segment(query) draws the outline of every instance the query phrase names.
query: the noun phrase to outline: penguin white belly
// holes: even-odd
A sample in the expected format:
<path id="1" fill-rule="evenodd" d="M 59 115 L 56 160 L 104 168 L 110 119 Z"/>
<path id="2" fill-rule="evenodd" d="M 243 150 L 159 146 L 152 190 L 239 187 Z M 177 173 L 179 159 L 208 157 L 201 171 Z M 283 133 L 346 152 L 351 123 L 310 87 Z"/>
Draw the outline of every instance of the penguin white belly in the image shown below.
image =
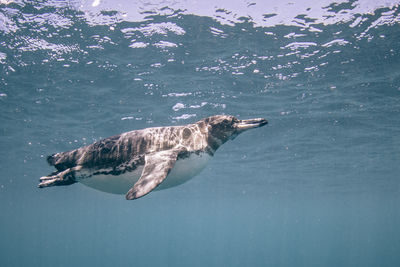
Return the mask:
<path id="1" fill-rule="evenodd" d="M 153 190 L 161 190 L 180 185 L 186 182 L 198 174 L 204 169 L 208 162 L 211 157 L 208 153 L 199 153 L 201 154 L 192 153 L 189 157 L 182 159 L 178 159 L 175 164 L 171 171 L 163 182 L 157 187 Z"/>
<path id="2" fill-rule="evenodd" d="M 95 175 L 80 173 L 79 175 L 91 178 L 78 179 L 79 182 L 89 187 L 105 192 L 116 194 L 126 194 L 138 180 L 142 174 L 143 166 L 140 166 L 132 172 L 126 172 L 119 175 L 101 175 L 103 174 Z M 199 153 L 201 154 L 192 153 L 189 157 L 177 160 L 171 171 L 163 182 L 156 188 L 153 190 L 161 190 L 176 186 L 186 182 L 202 171 L 211 157 L 208 153 Z"/>
<path id="3" fill-rule="evenodd" d="M 132 172 L 126 172 L 122 174 L 118 175 L 110 175 L 112 174 L 105 175 L 101 174 L 97 175 L 92 175 L 91 177 L 82 179 L 78 179 L 79 182 L 89 187 L 105 192 L 116 194 L 126 194 L 129 189 L 137 182 L 141 175 L 144 166 L 140 166 Z M 86 175 L 89 176 L 91 175 Z"/>

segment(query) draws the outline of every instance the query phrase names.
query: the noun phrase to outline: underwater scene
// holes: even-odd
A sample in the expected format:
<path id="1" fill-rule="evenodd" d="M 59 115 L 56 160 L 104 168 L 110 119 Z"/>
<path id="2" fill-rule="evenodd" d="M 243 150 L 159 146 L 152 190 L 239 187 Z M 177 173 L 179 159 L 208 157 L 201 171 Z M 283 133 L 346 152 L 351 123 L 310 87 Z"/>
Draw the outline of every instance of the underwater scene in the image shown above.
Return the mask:
<path id="1" fill-rule="evenodd" d="M 391 0 L 269 0 L 206 0 L 202 1 L 138 0 L 44 1 L 0 0 L 0 266 L 297 266 L 327 266 L 400 267 L 400 2 Z M 260 127 L 242 133 L 218 148 L 200 173 L 184 183 L 171 187 L 160 181 L 165 190 L 149 190 L 139 199 L 126 200 L 125 191 L 115 195 L 94 189 L 82 182 L 39 188 L 39 179 L 56 171 L 47 157 L 56 153 L 74 150 L 122 133 L 154 127 L 184 126 L 214 115 L 230 115 L 242 122 L 249 119 L 264 118 L 269 122 L 258 121 Z M 169 161 L 158 158 L 153 168 L 164 168 Z M 190 171 L 197 159 L 182 165 Z M 175 165 L 164 170 L 164 178 Z M 118 177 L 120 173 L 113 173 L 108 177 Z"/>

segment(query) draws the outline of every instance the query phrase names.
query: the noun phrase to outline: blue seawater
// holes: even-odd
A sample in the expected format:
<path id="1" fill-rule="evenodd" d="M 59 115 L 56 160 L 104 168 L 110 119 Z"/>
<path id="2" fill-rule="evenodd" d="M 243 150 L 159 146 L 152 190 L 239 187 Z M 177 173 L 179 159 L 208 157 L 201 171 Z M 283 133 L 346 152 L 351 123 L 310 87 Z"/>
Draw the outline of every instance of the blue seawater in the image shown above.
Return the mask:
<path id="1" fill-rule="evenodd" d="M 375 0 L 271 1 L 208 0 L 202 1 L 154 1 L 102 0 L 40 1 L 0 0 L 0 266 L 364 266 L 400 266 L 400 1 Z M 126 201 L 123 196 L 99 192 L 80 184 L 42 189 L 37 188 L 38 178 L 53 171 L 44 158 L 49 154 L 73 149 L 121 132 L 155 126 L 188 124 L 214 114 L 231 114 L 240 118 L 267 117 L 268 126 L 247 132 L 222 146 L 205 170 L 186 184 L 167 190 L 155 192 L 135 201 Z"/>

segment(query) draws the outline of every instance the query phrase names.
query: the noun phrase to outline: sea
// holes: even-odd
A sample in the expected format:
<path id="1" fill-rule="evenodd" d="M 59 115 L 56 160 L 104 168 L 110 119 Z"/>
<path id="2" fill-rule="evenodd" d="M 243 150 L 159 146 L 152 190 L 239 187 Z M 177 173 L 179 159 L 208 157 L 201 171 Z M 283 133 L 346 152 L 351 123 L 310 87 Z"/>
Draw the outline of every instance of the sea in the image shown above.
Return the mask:
<path id="1" fill-rule="evenodd" d="M 390 0 L 99 0 L 34 0 L 0 0 L 0 266 L 151 266 L 250 266 L 398 267 L 400 262 L 400 1 Z M 269 121 L 268 125 L 244 133 L 220 147 L 205 169 L 190 181 L 177 187 L 151 193 L 140 199 L 127 201 L 124 196 L 100 192 L 79 183 L 41 189 L 37 187 L 39 178 L 54 171 L 45 158 L 53 153 L 71 150 L 119 133 L 150 127 L 188 124 L 216 114 L 228 114 L 243 119 L 264 117 Z"/>

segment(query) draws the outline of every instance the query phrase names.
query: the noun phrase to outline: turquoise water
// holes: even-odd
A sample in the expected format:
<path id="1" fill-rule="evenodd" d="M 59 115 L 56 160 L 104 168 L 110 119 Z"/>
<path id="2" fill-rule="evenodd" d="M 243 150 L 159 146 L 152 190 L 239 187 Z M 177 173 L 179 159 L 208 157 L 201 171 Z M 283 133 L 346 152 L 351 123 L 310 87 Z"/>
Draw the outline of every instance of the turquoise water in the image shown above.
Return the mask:
<path id="1" fill-rule="evenodd" d="M 262 1 L 137 1 L 2 1 L 0 5 L 0 169 L 0 266 L 400 266 L 400 34 L 400 1 L 271 1 L 266 4 Z M 37 188 L 38 178 L 53 171 L 44 158 L 49 154 L 73 149 L 121 132 L 155 126 L 187 124 L 214 114 L 231 114 L 240 118 L 267 117 L 268 126 L 247 132 L 221 147 L 204 171 L 186 184 L 168 190 L 158 191 L 134 201 L 126 201 L 123 196 L 99 192 L 80 184 L 42 189 Z"/>

